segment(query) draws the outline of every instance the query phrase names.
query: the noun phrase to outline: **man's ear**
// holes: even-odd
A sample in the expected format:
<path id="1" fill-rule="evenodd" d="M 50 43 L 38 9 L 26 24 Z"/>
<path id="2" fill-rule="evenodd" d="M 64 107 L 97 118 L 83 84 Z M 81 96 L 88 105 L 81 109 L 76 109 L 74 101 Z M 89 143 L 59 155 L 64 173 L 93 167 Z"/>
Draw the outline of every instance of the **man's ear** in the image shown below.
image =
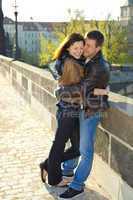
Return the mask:
<path id="1" fill-rule="evenodd" d="M 100 48 L 102 47 L 98 46 L 96 48 L 97 53 L 102 49 Z"/>

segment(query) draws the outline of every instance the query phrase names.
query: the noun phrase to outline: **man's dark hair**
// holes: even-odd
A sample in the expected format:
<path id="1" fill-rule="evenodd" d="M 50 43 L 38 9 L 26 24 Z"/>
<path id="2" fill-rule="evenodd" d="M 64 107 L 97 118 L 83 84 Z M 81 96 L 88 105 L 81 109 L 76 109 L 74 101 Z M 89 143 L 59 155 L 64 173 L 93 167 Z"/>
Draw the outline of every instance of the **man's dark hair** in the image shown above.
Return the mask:
<path id="1" fill-rule="evenodd" d="M 95 31 L 88 32 L 86 35 L 87 38 L 92 39 L 96 41 L 96 47 L 101 46 L 103 45 L 104 41 L 104 36 L 100 31 L 94 30 Z"/>

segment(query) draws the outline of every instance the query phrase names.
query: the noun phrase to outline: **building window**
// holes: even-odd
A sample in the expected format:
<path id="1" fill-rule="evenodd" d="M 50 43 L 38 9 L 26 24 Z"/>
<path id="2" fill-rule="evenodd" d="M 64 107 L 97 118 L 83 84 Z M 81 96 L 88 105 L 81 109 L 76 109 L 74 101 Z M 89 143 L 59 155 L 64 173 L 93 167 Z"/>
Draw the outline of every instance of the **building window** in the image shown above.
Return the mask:
<path id="1" fill-rule="evenodd" d="M 122 11 L 122 17 L 127 17 L 127 8 L 123 8 Z"/>
<path id="2" fill-rule="evenodd" d="M 131 17 L 133 17 L 133 8 L 131 8 Z"/>

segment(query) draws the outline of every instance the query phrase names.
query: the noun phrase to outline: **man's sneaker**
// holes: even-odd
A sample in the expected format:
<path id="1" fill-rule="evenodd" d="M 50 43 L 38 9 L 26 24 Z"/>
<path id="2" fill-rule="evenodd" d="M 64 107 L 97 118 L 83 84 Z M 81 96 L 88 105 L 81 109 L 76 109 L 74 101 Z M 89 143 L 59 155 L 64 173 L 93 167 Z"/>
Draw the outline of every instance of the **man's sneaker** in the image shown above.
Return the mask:
<path id="1" fill-rule="evenodd" d="M 70 199 L 74 197 L 78 197 L 80 194 L 84 192 L 84 189 L 83 189 L 79 191 L 72 188 L 67 189 L 64 193 L 62 193 L 59 197 L 59 199 L 69 199 L 70 197 Z"/>

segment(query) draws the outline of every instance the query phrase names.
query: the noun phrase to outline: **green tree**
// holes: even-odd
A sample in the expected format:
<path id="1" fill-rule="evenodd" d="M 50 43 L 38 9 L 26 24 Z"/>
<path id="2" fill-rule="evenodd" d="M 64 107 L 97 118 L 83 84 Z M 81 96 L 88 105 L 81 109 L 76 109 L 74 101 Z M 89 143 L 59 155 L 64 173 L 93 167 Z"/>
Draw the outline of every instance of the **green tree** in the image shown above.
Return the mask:
<path id="1" fill-rule="evenodd" d="M 119 20 L 112 20 L 110 15 L 108 15 L 107 20 L 103 21 L 99 21 L 93 20 L 91 22 L 91 29 L 95 29 L 99 30 L 104 34 L 105 38 L 104 46 L 103 48 L 103 52 L 107 60 L 112 63 L 117 63 L 122 64 L 126 62 L 129 58 L 127 51 L 128 44 L 127 41 L 127 30 L 121 25 Z"/>
<path id="2" fill-rule="evenodd" d="M 86 35 L 85 34 L 87 30 L 87 23 L 85 21 L 84 14 L 82 10 L 80 10 L 76 9 L 73 13 L 70 8 L 68 11 L 68 12 L 70 20 L 70 22 L 69 22 L 67 27 L 68 33 L 69 34 L 71 34 L 73 32 L 78 32 L 82 34 L 82 35 Z"/>
<path id="3" fill-rule="evenodd" d="M 89 27 L 88 21 L 85 21 L 84 14 L 82 10 L 79 10 L 77 9 L 72 12 L 72 10 L 70 9 L 68 9 L 69 21 L 68 23 L 61 24 L 55 27 L 54 29 L 54 33 L 58 41 L 58 43 L 62 42 L 64 38 L 74 32 L 77 32 L 83 35 L 88 31 L 88 27 Z"/>
<path id="4" fill-rule="evenodd" d="M 57 46 L 57 43 L 55 38 L 53 38 L 53 40 L 46 37 L 42 34 L 41 33 L 39 40 L 40 47 L 39 54 L 39 66 L 41 66 L 51 61 L 53 57 L 53 55 Z"/>

